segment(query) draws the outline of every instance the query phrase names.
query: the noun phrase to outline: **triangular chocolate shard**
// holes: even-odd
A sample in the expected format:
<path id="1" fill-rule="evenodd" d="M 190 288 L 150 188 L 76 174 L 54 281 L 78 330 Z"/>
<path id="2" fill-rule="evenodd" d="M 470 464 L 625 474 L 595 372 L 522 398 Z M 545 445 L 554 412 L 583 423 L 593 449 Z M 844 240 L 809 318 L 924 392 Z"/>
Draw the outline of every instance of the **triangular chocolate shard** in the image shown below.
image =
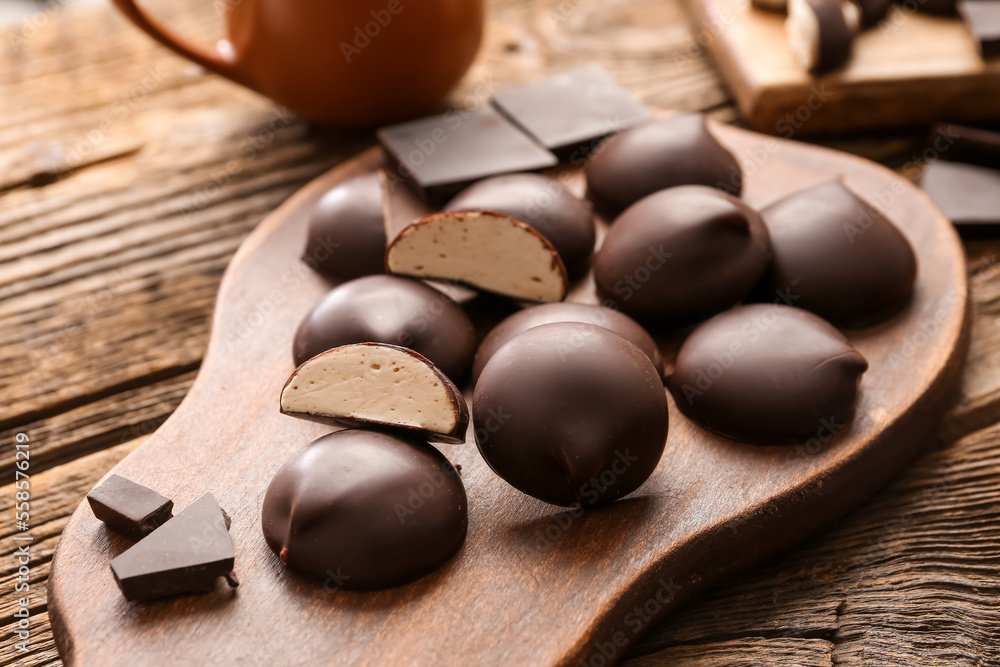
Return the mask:
<path id="1" fill-rule="evenodd" d="M 116 582 L 127 600 L 143 601 L 176 595 L 211 592 L 214 588 L 217 578 L 231 573 L 234 565 L 234 551 L 224 512 L 210 493 L 206 493 L 201 498 L 111 562 L 111 566 Z"/>
<path id="2" fill-rule="evenodd" d="M 90 492 L 87 497 L 95 516 L 111 529 L 132 540 L 138 541 L 169 520 L 172 515 L 173 501 L 144 486 L 117 475 L 111 475 L 104 483 Z"/>

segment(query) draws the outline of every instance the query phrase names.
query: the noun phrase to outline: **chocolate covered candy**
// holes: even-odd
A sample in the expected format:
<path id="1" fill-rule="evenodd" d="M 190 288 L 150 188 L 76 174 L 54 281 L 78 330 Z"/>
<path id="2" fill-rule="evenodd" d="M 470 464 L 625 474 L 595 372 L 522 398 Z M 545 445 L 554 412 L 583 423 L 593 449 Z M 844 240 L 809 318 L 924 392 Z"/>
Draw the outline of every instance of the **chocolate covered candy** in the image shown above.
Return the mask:
<path id="1" fill-rule="evenodd" d="M 955 16 L 957 13 L 957 0 L 905 0 L 899 3 L 917 11 L 943 16 Z"/>
<path id="2" fill-rule="evenodd" d="M 667 384 L 680 411 L 705 428 L 737 440 L 759 444 L 774 444 L 804 442 L 814 438 L 826 443 L 848 425 L 852 418 L 860 379 L 868 365 L 864 358 L 836 328 L 816 315 L 797 308 L 776 304 L 753 304 L 732 309 L 699 326 L 684 342 L 679 350 L 674 372 L 668 379 Z"/>
<path id="3" fill-rule="evenodd" d="M 469 110 L 457 110 L 440 115 L 378 129 L 377 137 L 387 157 L 386 175 L 391 189 L 404 182 L 432 206 L 439 206 L 472 183 L 483 178 L 509 173 L 539 170 L 559 164 L 556 156 L 536 143 L 490 105 Z"/>
<path id="4" fill-rule="evenodd" d="M 146 487 L 118 475 L 111 475 L 107 480 L 88 494 L 87 499 L 96 517 L 111 529 L 128 538 L 136 541 L 141 539 L 166 522 L 172 517 L 173 501 Z"/>
<path id="5" fill-rule="evenodd" d="M 225 577 L 231 587 L 239 585 L 232 572 L 235 558 L 232 539 L 229 533 L 230 520 L 210 492 L 206 494 L 113 560 L 110 565 L 115 580 L 127 600 L 134 601 L 147 601 L 177 595 L 207 593 L 214 590 L 219 577 Z"/>
<path id="6" fill-rule="evenodd" d="M 464 487 L 455 468 L 440 452 L 418 439 L 372 430 L 350 429 L 323 436 L 285 462 L 271 481 L 263 500 L 262 527 L 266 542 L 286 566 L 298 572 L 349 589 L 380 589 L 408 583 L 438 568 L 456 553 L 464 542 L 468 523 L 468 506 Z"/>
<path id="7" fill-rule="evenodd" d="M 649 110 L 624 89 L 600 66 L 593 64 L 545 79 L 502 91 L 494 95 L 493 103 L 503 113 L 540 144 L 552 151 L 562 160 L 576 163 L 585 159 L 602 138 L 650 117 Z"/>
<path id="8" fill-rule="evenodd" d="M 615 304 L 622 312 L 644 323 L 678 325 L 704 318 L 736 303 L 745 297 L 764 274 L 771 257 L 767 231 L 759 215 L 742 201 L 719 190 L 704 186 L 682 186 L 658 192 L 643 199 L 626 210 L 612 225 L 594 261 L 594 275 L 599 295 Z"/>
<path id="9" fill-rule="evenodd" d="M 910 301 L 917 272 L 916 258 L 912 248 L 898 228 L 839 181 L 830 181 L 791 195 L 767 207 L 761 213 L 770 235 L 773 259 L 767 278 L 769 288 L 768 299 L 783 298 L 793 305 L 809 310 L 841 326 L 860 327 L 877 323 L 895 314 Z"/>
<path id="10" fill-rule="evenodd" d="M 427 439 L 458 444 L 464 442 L 469 418 L 468 409 L 461 392 L 448 377 L 421 355 L 403 347 L 378 343 L 360 343 L 335 348 L 311 358 L 294 371 L 283 388 L 280 401 L 282 413 L 336 425 L 353 426 L 372 424 L 418 430 Z"/>
<path id="11" fill-rule="evenodd" d="M 920 185 L 949 220 L 958 227 L 980 227 L 1000 225 L 1000 170 L 973 165 L 940 161 L 930 161 L 925 167 Z"/>
<path id="12" fill-rule="evenodd" d="M 373 173 L 359 176 L 336 185 L 318 200 L 310 217 L 303 260 L 323 276 L 334 281 L 348 280 L 367 275 L 384 273 L 384 259 L 386 239 L 383 217 L 383 187 L 381 174 Z"/>
<path id="13" fill-rule="evenodd" d="M 859 10 L 859 18 L 860 27 L 865 29 L 874 27 L 885 18 L 895 2 L 894 0 L 852 0 Z"/>
<path id="14" fill-rule="evenodd" d="M 983 58 L 993 58 L 1000 55 L 1000 0 L 959 0 L 956 8 L 978 44 L 979 50 Z"/>
<path id="15" fill-rule="evenodd" d="M 557 251 L 550 241 L 529 225 L 511 216 L 491 211 L 448 211 L 420 217 L 402 230 L 389 245 L 386 255 L 386 265 L 391 273 L 410 276 L 451 280 L 479 289 L 514 298 L 543 302 L 560 301 L 565 295 L 568 284 L 567 271 Z"/>
<path id="16" fill-rule="evenodd" d="M 418 281 L 400 277 L 380 275 L 364 277 L 342 284 L 330 291 L 300 324 L 293 343 L 294 360 L 297 366 L 319 353 L 344 345 L 363 342 L 376 342 L 402 346 L 421 354 L 454 381 L 460 381 L 468 369 L 475 351 L 476 339 L 474 327 L 465 312 L 446 295 Z"/>
<path id="17" fill-rule="evenodd" d="M 644 123 L 623 132 L 605 142 L 586 164 L 588 196 L 603 215 L 609 219 L 616 217 L 630 205 L 659 190 L 680 185 L 698 184 L 718 188 L 738 196 L 742 187 L 742 174 L 736 159 L 714 138 L 701 114 L 686 114 Z"/>
<path id="18" fill-rule="evenodd" d="M 576 322 L 597 325 L 613 331 L 641 349 L 659 373 L 663 373 L 664 363 L 656 342 L 644 328 L 625 314 L 603 306 L 575 303 L 554 303 L 529 307 L 512 314 L 494 327 L 480 344 L 473 361 L 473 381 L 477 380 L 486 364 L 501 347 L 514 337 L 534 327 L 559 322 Z"/>
<path id="19" fill-rule="evenodd" d="M 591 204 L 574 196 L 559 181 L 536 174 L 514 174 L 480 181 L 460 193 L 445 206 L 445 211 L 495 211 L 509 215 L 529 225 L 545 237 L 557 251 L 571 280 L 584 275 L 588 270 L 595 243 L 594 217 Z"/>
<path id="20" fill-rule="evenodd" d="M 793 51 L 804 68 L 814 74 L 822 74 L 843 66 L 850 58 L 854 39 L 861 21 L 859 6 L 850 0 L 788 0 L 788 18 L 786 22 L 786 31 Z"/>
<path id="21" fill-rule="evenodd" d="M 655 469 L 664 449 L 668 426 L 668 408 L 659 373 L 642 350 L 610 330 L 590 324 L 562 322 L 533 327 L 504 344 L 487 363 L 474 389 L 473 412 L 477 445 L 486 462 L 501 477 L 520 491 L 552 504 L 587 507 L 621 498 L 638 488 Z"/>

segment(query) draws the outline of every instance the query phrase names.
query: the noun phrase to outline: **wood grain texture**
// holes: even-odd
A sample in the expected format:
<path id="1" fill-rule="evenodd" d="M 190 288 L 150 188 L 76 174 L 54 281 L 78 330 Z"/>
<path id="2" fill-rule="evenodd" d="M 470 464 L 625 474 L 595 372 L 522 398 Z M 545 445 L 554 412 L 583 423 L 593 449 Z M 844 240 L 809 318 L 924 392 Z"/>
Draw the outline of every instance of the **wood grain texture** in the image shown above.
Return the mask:
<path id="1" fill-rule="evenodd" d="M 124 665 L 138 660 L 226 663 L 282 657 L 291 664 L 547 664 L 606 664 L 662 615 L 706 588 L 742 571 L 826 526 L 882 484 L 937 424 L 958 378 L 969 331 L 964 255 L 955 232 L 921 193 L 889 171 L 850 156 L 717 125 L 716 135 L 742 162 L 763 151 L 768 157 L 744 185 L 744 199 L 757 208 L 823 180 L 839 177 L 869 200 L 890 192 L 894 200 L 886 209 L 916 248 L 920 271 L 913 304 L 892 322 L 850 335 L 869 363 L 856 417 L 829 446 L 771 447 L 740 445 L 701 430 L 674 410 L 664 459 L 647 484 L 629 499 L 578 518 L 516 492 L 491 473 L 472 445 L 443 449 L 462 469 L 470 503 L 470 535 L 460 554 L 441 570 L 413 584 L 377 593 L 335 592 L 285 571 L 263 542 L 259 526 L 260 503 L 275 468 L 325 429 L 279 415 L 275 398 L 292 367 L 289 353 L 294 326 L 329 286 L 300 262 L 310 207 L 329 186 L 382 164 L 378 150 L 366 152 L 309 185 L 268 218 L 243 245 L 223 279 L 208 353 L 194 387 L 168 423 L 114 471 L 169 495 L 180 508 L 208 489 L 230 513 L 241 586 L 237 593 L 133 607 L 124 601 L 105 568 L 119 547 L 83 505 L 63 533 L 49 582 L 49 609 L 61 655 L 72 665 Z M 267 634 L 275 615 L 288 620 L 287 635 Z M 232 627 L 248 628 L 254 640 L 227 641 Z M 505 610 L 502 616 L 485 614 L 484 605 Z"/>
<path id="2" fill-rule="evenodd" d="M 300 185 L 366 144 L 368 138 L 344 137 L 307 127 L 294 118 L 272 135 L 268 123 L 284 118 L 262 99 L 204 73 L 159 48 L 104 7 L 39 14 L 28 24 L 0 33 L 0 105 L 6 122 L 0 129 L 0 328 L 1 464 L 10 470 L 14 432 L 29 431 L 38 447 L 50 451 L 31 470 L 38 476 L 68 475 L 67 484 L 47 486 L 39 501 L 67 516 L 116 459 L 93 454 L 44 472 L 46 467 L 146 430 L 165 415 L 136 419 L 133 409 L 148 415 L 162 384 L 175 383 L 162 411 L 171 410 L 190 384 L 207 342 L 208 322 L 221 273 L 241 240 L 265 214 Z M 921 480 L 948 475 L 957 482 L 929 501 L 927 515 L 938 519 L 907 531 L 945 543 L 960 538 L 968 549 L 936 568 L 921 568 L 936 559 L 915 538 L 902 567 L 894 558 L 871 560 L 859 555 L 883 527 L 909 521 L 904 504 L 897 515 L 867 520 L 864 510 L 834 532 L 747 580 L 757 595 L 743 595 L 743 587 L 721 590 L 708 601 L 673 615 L 662 627 L 687 627 L 685 639 L 670 642 L 712 649 L 731 619 L 745 619 L 731 630 L 743 637 L 788 635 L 788 651 L 751 660 L 734 647 L 731 663 L 808 664 L 812 650 L 794 655 L 795 639 L 833 626 L 841 591 L 850 590 L 856 609 L 885 609 L 879 585 L 889 568 L 912 590 L 937 590 L 938 573 L 995 553 L 982 527 L 997 499 L 963 492 L 968 480 L 1000 480 L 1000 462 L 958 444 L 951 459 L 934 458 Z M 682 6 L 674 0 L 493 0 L 484 51 L 455 100 L 475 101 L 490 87 L 508 86 L 596 59 L 643 100 L 662 107 L 707 111 L 723 121 L 736 119 L 729 93 L 686 24 Z M 998 241 L 967 243 L 975 315 L 974 332 L 959 401 L 945 421 L 947 441 L 1000 419 L 1000 357 Z M 932 613 L 942 594 L 952 604 L 975 610 L 981 598 L 971 586 L 949 589 L 907 605 L 908 625 L 899 627 L 874 617 L 872 632 L 852 635 L 854 665 L 866 649 L 875 657 L 867 664 L 994 665 L 996 617 L 988 613 L 958 613 L 967 634 L 984 642 L 951 643 L 954 659 L 924 657 L 914 639 L 929 644 L 954 632 Z M 824 143 L 907 168 L 922 157 L 921 131 L 873 137 L 822 138 Z M 147 0 L 155 12 L 197 39 L 210 40 L 216 18 L 212 2 Z M 4 618 L 0 664 L 58 664 L 44 610 L 33 618 L 32 654 L 25 659 L 12 650 L 10 617 Z M 199 233 L 186 235 L 169 226 L 143 227 L 147 218 L 178 217 L 175 199 L 198 203 Z M 29 386 L 59 388 L 70 371 L 74 389 L 52 397 Z M 96 262 L 89 233 L 103 234 L 107 258 Z M 43 571 L 32 590 L 33 608 L 45 609 Z M 634 648 L 655 662 L 656 632 Z M 142 239 L 128 238 L 117 252 L 115 240 L 142 225 Z M 12 534 L 12 514 L 0 515 L 0 533 Z M 106 214 L 128 223 L 93 228 Z M 837 585 L 826 588 L 825 570 L 837 573 Z M 9 486 L 0 488 L 3 503 L 13 496 Z M 14 595 L 9 588 L 0 590 L 6 606 Z M 238 174 L 225 172 L 230 160 L 237 160 Z M 657 664 L 687 664 L 668 657 Z M 894 644 L 887 655 L 875 648 Z M 252 166 L 269 158 L 266 169 Z"/>
<path id="3" fill-rule="evenodd" d="M 686 0 L 699 43 L 706 45 L 726 78 L 744 118 L 757 130 L 789 137 L 837 131 L 925 124 L 941 119 L 982 120 L 1000 117 L 1000 62 L 981 59 L 976 42 L 960 19 L 916 13 L 907 7 L 895 6 L 881 24 L 859 34 L 854 41 L 853 56 L 843 68 L 818 78 L 809 74 L 795 57 L 784 29 L 785 15 L 754 8 L 747 0 Z"/>

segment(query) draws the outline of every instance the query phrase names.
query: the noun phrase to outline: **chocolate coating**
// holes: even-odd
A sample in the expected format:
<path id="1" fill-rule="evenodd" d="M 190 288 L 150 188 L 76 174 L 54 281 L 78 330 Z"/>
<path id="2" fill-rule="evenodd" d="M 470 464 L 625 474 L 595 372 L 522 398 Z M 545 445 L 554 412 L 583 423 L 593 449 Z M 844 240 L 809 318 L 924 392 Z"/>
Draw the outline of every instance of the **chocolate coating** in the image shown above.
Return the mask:
<path id="1" fill-rule="evenodd" d="M 850 59 L 861 12 L 860 7 L 847 0 L 789 0 L 789 19 L 786 23 L 789 39 L 805 67 L 813 74 L 822 74 L 841 67 Z M 795 30 L 802 30 L 800 35 Z"/>
<path id="2" fill-rule="evenodd" d="M 473 415 L 477 445 L 486 462 L 500 476 L 520 491 L 552 504 L 591 506 L 612 501 L 636 490 L 656 468 L 664 448 L 668 427 L 668 407 L 659 374 L 642 350 L 610 330 L 590 324 L 561 322 L 534 327 L 511 339 L 493 355 L 476 384 L 473 400 Z"/>
<path id="3" fill-rule="evenodd" d="M 663 189 L 681 185 L 698 184 L 717 188 L 738 196 L 742 188 L 742 174 L 738 162 L 713 136 L 701 114 L 686 114 L 641 124 L 620 133 L 603 144 L 588 161 L 585 169 L 589 196 L 601 214 L 611 219 L 642 198 Z"/>
<path id="4" fill-rule="evenodd" d="M 439 451 L 419 440 L 372 430 L 350 429 L 321 437 L 283 464 L 270 483 L 263 502 L 262 527 L 268 545 L 290 569 L 327 582 L 336 575 L 336 585 L 346 589 L 368 590 L 386 588 L 410 582 L 435 570 L 454 555 L 464 542 L 468 521 L 468 505 L 464 487 L 456 469 Z"/>
<path id="5" fill-rule="evenodd" d="M 294 339 L 293 354 L 296 366 L 324 351 L 347 344 L 366 342 L 386 343 L 409 348 L 424 356 L 455 382 L 459 382 L 469 368 L 476 346 L 475 330 L 466 313 L 446 295 L 416 280 L 394 276 L 382 275 L 359 278 L 340 285 L 329 292 L 301 323 Z"/>
<path id="6" fill-rule="evenodd" d="M 509 215 L 529 225 L 544 236 L 559 253 L 570 279 L 578 278 L 587 272 L 595 244 L 595 231 L 592 204 L 573 196 L 559 181 L 536 174 L 513 174 L 480 181 L 460 193 L 445 206 L 445 211 L 495 211 Z"/>
<path id="7" fill-rule="evenodd" d="M 921 12 L 944 16 L 955 16 L 957 13 L 957 0 L 899 0 L 899 4 L 903 5 Z"/>
<path id="8" fill-rule="evenodd" d="M 767 230 L 759 215 L 742 201 L 719 190 L 703 186 L 682 186 L 658 192 L 643 199 L 626 210 L 612 225 L 594 261 L 594 275 L 599 296 L 614 302 L 621 311 L 643 323 L 678 325 L 704 318 L 735 304 L 746 296 L 765 273 L 771 256 Z"/>
<path id="9" fill-rule="evenodd" d="M 473 382 L 477 380 L 486 364 L 500 348 L 517 335 L 537 326 L 560 322 L 576 322 L 596 325 L 610 330 L 639 347 L 662 376 L 664 365 L 663 359 L 656 343 L 647 331 L 633 319 L 622 313 L 607 307 L 589 304 L 561 302 L 529 307 L 514 313 L 492 328 L 480 344 L 473 361 Z"/>
<path id="10" fill-rule="evenodd" d="M 817 316 L 800 309 L 777 304 L 753 304 L 732 309 L 699 326 L 685 341 L 679 350 L 674 372 L 666 382 L 681 412 L 707 429 L 740 441 L 759 444 L 772 444 L 802 442 L 815 438 L 826 443 L 852 420 L 859 381 L 868 366 L 864 358 L 837 329 Z"/>
<path id="11" fill-rule="evenodd" d="M 971 227 L 982 228 L 990 232 L 995 231 L 995 226 L 1000 225 L 1000 170 L 979 166 L 935 160 L 927 163 L 920 185 L 950 221 L 965 232 Z"/>
<path id="12" fill-rule="evenodd" d="M 869 28 L 873 27 L 883 20 L 896 2 L 893 0 L 851 0 L 858 6 L 860 15 L 860 27 L 865 28 Z"/>
<path id="13" fill-rule="evenodd" d="M 793 305 L 809 310 L 841 326 L 860 327 L 883 321 L 903 308 L 911 298 L 917 271 L 916 258 L 911 246 L 896 226 L 838 181 L 830 181 L 791 195 L 764 209 L 761 214 L 770 234 L 773 259 L 766 281 L 771 291 L 768 300 L 773 301 L 778 293 L 786 295 Z"/>
<path id="14" fill-rule="evenodd" d="M 382 177 L 378 172 L 359 176 L 334 186 L 318 201 L 310 217 L 303 260 L 323 276 L 334 281 L 342 281 L 385 272 L 384 259 L 386 244 L 382 202 Z"/>
<path id="15" fill-rule="evenodd" d="M 1000 132 L 984 128 L 963 126 L 950 123 L 938 123 L 932 128 L 928 142 L 935 153 L 946 155 L 950 161 L 969 163 L 1000 170 Z M 936 162 L 931 160 L 928 165 Z"/>

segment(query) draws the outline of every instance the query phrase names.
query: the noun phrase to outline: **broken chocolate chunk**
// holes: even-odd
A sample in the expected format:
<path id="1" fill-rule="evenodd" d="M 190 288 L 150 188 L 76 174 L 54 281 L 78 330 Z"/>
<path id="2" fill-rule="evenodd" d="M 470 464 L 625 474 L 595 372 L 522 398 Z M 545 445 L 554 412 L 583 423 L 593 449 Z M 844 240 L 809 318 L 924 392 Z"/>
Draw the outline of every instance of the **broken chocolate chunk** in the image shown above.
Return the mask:
<path id="1" fill-rule="evenodd" d="M 105 482 L 90 492 L 87 497 L 95 516 L 112 530 L 134 541 L 138 541 L 172 518 L 173 501 L 146 487 L 118 475 L 111 475 Z"/>

